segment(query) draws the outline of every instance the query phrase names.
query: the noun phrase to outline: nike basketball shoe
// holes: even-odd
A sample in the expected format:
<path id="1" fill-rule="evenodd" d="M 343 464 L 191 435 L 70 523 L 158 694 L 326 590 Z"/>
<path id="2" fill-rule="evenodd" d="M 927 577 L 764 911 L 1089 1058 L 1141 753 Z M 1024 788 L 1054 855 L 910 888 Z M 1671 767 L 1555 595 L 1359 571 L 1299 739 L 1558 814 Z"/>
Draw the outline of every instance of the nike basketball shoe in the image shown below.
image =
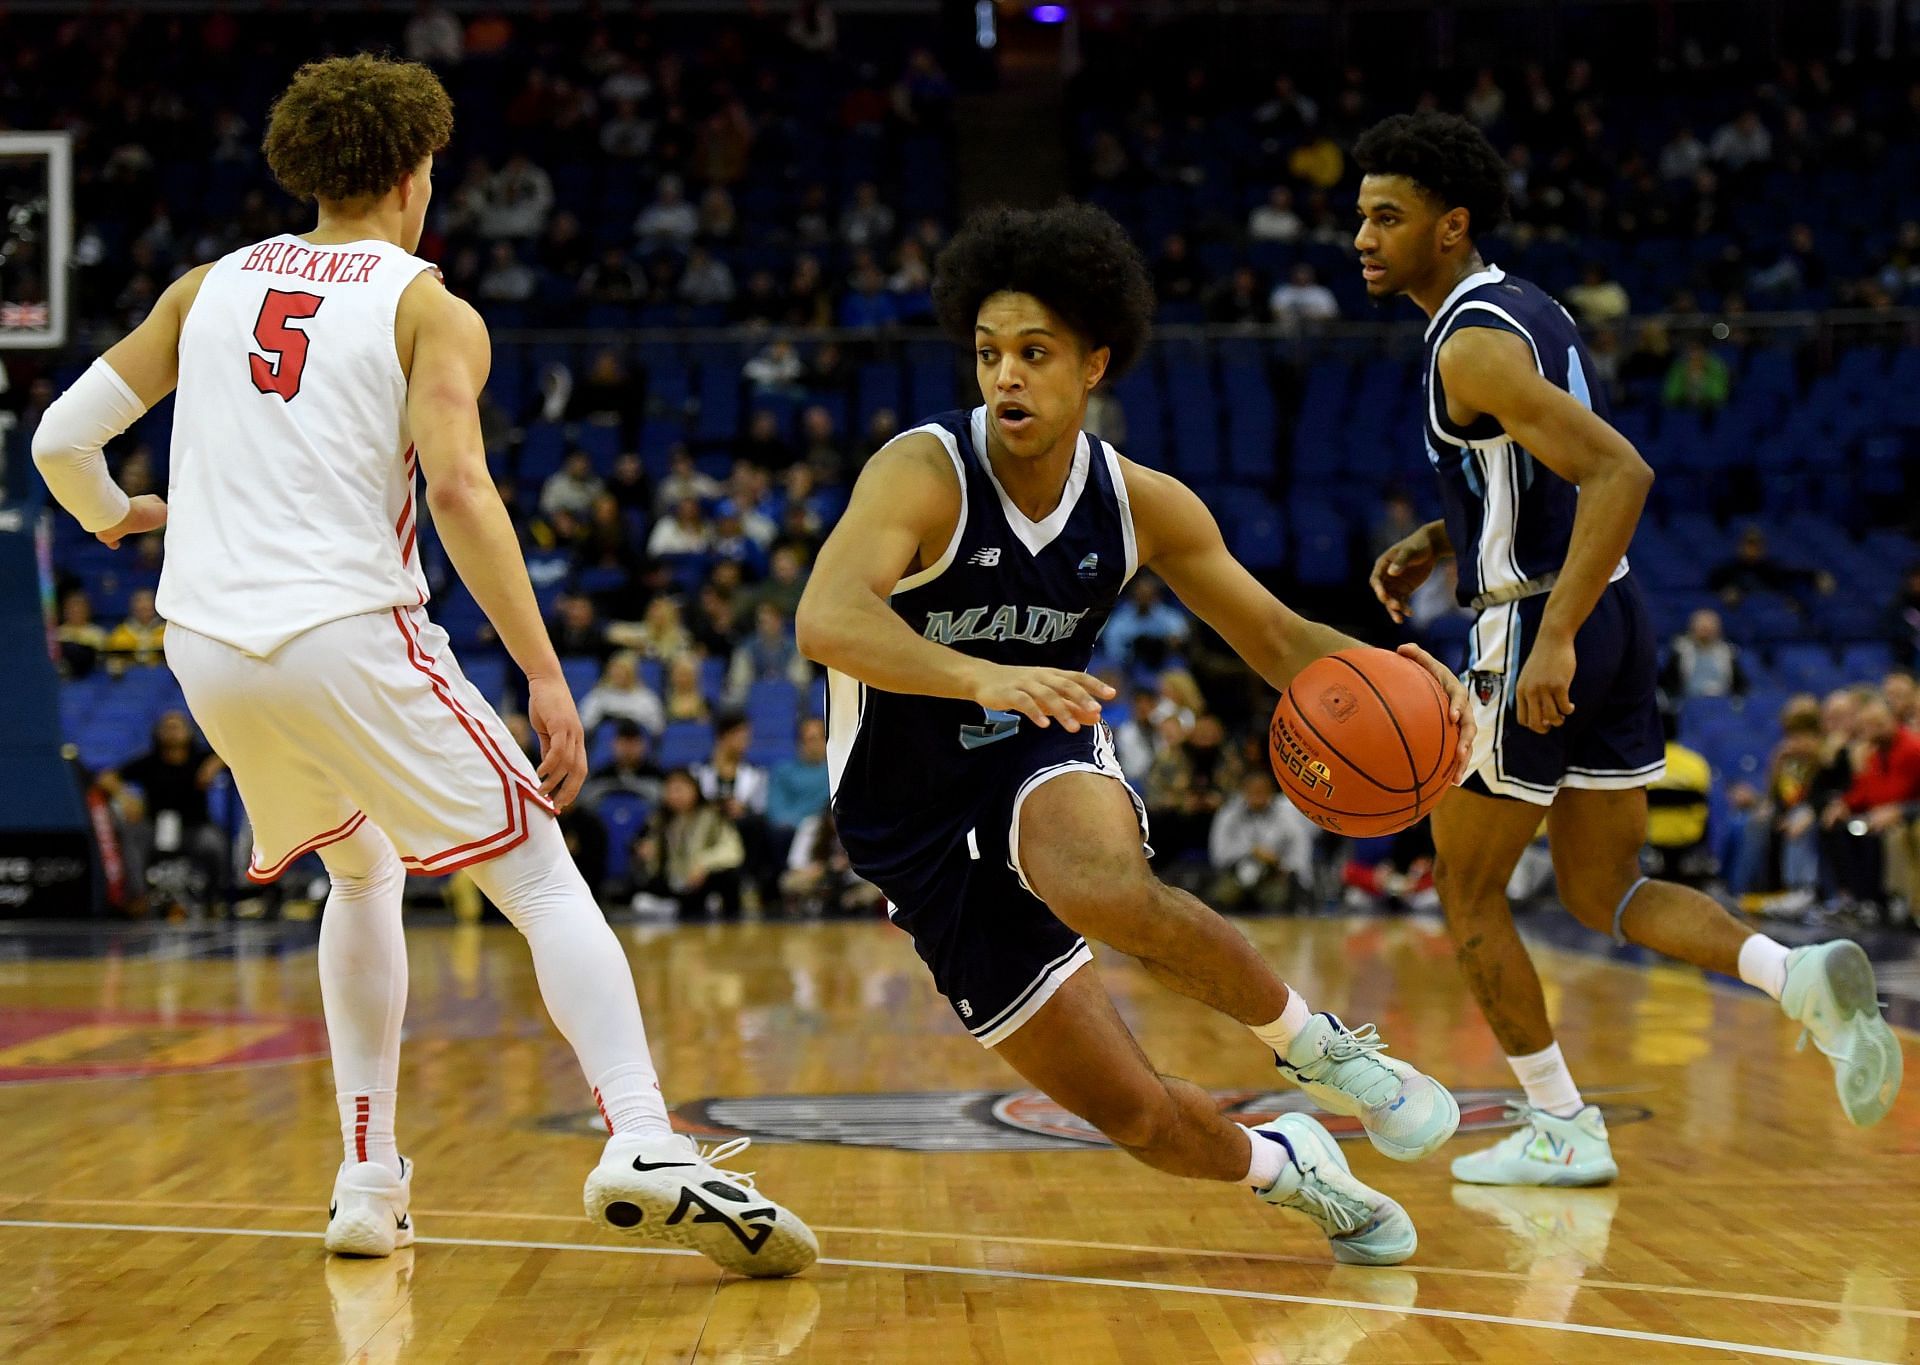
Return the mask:
<path id="1" fill-rule="evenodd" d="M 415 1233 L 409 1213 L 412 1162 L 402 1156 L 402 1173 L 396 1177 L 385 1165 L 375 1162 L 343 1163 L 338 1172 L 330 1206 L 325 1248 L 336 1255 L 383 1257 L 414 1243 Z"/>
<path id="2" fill-rule="evenodd" d="M 697 1250 L 727 1270 L 753 1277 L 785 1277 L 805 1269 L 818 1258 L 818 1241 L 803 1221 L 754 1188 L 752 1175 L 721 1169 L 718 1164 L 744 1151 L 752 1139 L 742 1137 L 702 1150 L 680 1134 L 662 1138 L 628 1134 L 612 1136 L 585 1185 L 584 1202 L 589 1219 L 630 1237 Z"/>

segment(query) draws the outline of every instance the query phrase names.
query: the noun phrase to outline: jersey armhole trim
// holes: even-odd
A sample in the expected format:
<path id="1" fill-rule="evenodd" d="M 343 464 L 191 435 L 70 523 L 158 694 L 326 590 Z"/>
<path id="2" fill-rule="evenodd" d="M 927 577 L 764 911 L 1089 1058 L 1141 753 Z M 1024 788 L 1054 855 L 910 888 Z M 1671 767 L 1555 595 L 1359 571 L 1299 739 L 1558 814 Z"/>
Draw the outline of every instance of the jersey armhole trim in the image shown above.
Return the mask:
<path id="1" fill-rule="evenodd" d="M 1528 343 L 1538 373 L 1544 376 L 1544 366 L 1538 346 L 1530 332 L 1507 311 L 1490 302 L 1475 299 L 1462 302 L 1447 319 L 1440 340 L 1433 346 L 1429 361 L 1429 379 L 1427 390 L 1430 427 L 1457 449 L 1485 449 L 1506 445 L 1512 438 L 1503 430 L 1495 436 L 1475 439 L 1458 434 L 1460 429 L 1445 412 L 1437 400 L 1442 387 L 1437 366 L 1441 347 L 1462 327 L 1481 327 L 1518 335 Z M 1462 317 L 1471 311 L 1481 311 L 1495 315 L 1500 322 L 1461 322 Z"/>
<path id="2" fill-rule="evenodd" d="M 939 439 L 953 466 L 959 486 L 960 508 L 955 528 L 942 556 L 932 565 L 898 581 L 890 595 L 919 588 L 936 580 L 950 567 L 964 538 L 969 514 L 968 482 L 964 463 L 955 436 L 939 424 L 929 424 L 898 434 L 888 446 L 907 436 L 925 433 L 934 435 Z"/>
<path id="3" fill-rule="evenodd" d="M 1104 455 L 1112 484 L 1120 522 L 1125 553 L 1125 576 L 1121 587 L 1129 583 L 1139 570 L 1136 534 L 1131 509 L 1129 492 L 1124 475 L 1119 454 L 1110 443 L 1098 438 L 1089 438 L 1097 440 Z"/>

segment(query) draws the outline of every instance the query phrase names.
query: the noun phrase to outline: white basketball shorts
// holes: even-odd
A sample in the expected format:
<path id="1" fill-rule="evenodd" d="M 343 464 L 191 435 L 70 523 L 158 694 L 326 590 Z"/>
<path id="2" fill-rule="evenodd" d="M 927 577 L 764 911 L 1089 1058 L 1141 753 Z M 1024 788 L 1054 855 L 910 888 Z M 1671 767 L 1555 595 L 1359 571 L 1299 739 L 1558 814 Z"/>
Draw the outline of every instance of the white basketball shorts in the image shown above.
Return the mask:
<path id="1" fill-rule="evenodd" d="M 389 836 L 411 872 L 440 875 L 513 849 L 528 836 L 531 821 L 553 815 L 535 772 L 489 704 L 462 674 L 448 646 L 448 637 L 417 606 L 351 616 L 309 629 L 264 659 L 172 624 L 166 632 L 165 652 L 195 719 L 232 774 L 253 826 L 255 847 L 247 875 L 256 882 L 274 881 L 300 856 L 347 837 L 369 819 Z"/>

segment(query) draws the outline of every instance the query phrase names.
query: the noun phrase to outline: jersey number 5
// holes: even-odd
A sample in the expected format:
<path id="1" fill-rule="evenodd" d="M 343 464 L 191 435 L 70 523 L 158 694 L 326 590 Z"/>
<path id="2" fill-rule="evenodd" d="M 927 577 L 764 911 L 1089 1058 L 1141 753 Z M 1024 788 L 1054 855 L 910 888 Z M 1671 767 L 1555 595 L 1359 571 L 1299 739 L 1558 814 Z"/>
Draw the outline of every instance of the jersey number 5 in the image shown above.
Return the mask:
<path id="1" fill-rule="evenodd" d="M 253 334 L 256 341 L 272 358 L 249 354 L 251 376 L 255 387 L 263 394 L 275 394 L 289 402 L 299 393 L 310 340 L 304 330 L 288 325 L 294 321 L 312 318 L 324 302 L 320 296 L 301 292 L 270 290 L 265 297 Z"/>

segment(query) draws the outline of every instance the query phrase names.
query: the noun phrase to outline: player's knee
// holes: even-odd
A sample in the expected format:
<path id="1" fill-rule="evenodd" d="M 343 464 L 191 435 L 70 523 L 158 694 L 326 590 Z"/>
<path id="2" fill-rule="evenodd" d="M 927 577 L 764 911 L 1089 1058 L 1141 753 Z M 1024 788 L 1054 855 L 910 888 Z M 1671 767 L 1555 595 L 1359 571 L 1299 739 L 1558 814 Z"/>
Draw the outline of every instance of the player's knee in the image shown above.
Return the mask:
<path id="1" fill-rule="evenodd" d="M 1630 874 L 1623 872 L 1605 876 L 1593 869 L 1583 868 L 1573 875 L 1558 877 L 1560 899 L 1570 914 L 1586 928 L 1611 935 L 1614 929 L 1614 915 L 1622 900 L 1639 876 L 1637 865 Z"/>
<path id="2" fill-rule="evenodd" d="M 1434 886 L 1445 914 L 1450 921 L 1470 920 L 1492 908 L 1506 910 L 1505 893 L 1506 878 L 1490 866 L 1472 861 L 1440 857 L 1434 863 Z"/>
<path id="3" fill-rule="evenodd" d="M 1127 952 L 1147 942 L 1161 926 L 1155 914 L 1161 886 L 1150 873 L 1141 875 L 1099 876 L 1086 875 L 1064 878 L 1043 899 L 1059 919 L 1080 934 Z"/>
<path id="4" fill-rule="evenodd" d="M 1168 1139 L 1177 1120 L 1175 1106 L 1163 1086 L 1106 1097 L 1093 1103 L 1083 1116 L 1114 1144 L 1132 1151 L 1146 1151 L 1162 1146 Z"/>

